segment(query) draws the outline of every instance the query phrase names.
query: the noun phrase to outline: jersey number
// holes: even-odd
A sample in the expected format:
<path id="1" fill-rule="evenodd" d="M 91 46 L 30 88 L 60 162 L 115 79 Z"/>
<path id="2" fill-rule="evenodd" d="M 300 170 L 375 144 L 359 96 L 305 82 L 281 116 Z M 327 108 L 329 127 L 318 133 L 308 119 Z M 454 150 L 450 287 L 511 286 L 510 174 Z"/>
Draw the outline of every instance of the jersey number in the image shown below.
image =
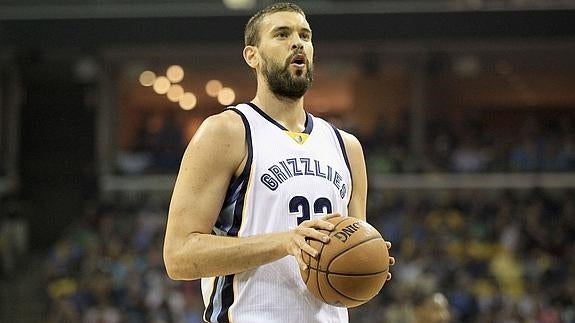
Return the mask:
<path id="1" fill-rule="evenodd" d="M 294 196 L 289 202 L 289 209 L 290 213 L 294 213 L 301 212 L 301 216 L 298 216 L 298 225 L 307 220 L 311 219 L 311 214 L 310 203 L 306 197 L 300 196 Z M 313 202 L 313 210 L 314 214 L 320 214 L 322 213 L 327 214 L 332 213 L 332 205 L 329 199 L 324 197 L 320 197 Z"/>

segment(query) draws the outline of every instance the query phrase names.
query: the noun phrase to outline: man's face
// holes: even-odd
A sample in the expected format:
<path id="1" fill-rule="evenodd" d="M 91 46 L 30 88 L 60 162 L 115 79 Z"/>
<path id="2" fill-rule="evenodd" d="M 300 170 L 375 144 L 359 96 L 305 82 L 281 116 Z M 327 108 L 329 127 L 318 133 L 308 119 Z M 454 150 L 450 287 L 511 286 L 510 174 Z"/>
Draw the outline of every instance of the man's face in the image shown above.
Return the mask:
<path id="1" fill-rule="evenodd" d="M 279 96 L 297 100 L 302 97 L 313 82 L 313 47 L 311 39 L 311 30 L 308 23 L 301 14 L 293 12 L 276 12 L 263 18 L 260 28 L 260 45 L 258 46 L 261 59 L 260 71 L 272 92 Z"/>

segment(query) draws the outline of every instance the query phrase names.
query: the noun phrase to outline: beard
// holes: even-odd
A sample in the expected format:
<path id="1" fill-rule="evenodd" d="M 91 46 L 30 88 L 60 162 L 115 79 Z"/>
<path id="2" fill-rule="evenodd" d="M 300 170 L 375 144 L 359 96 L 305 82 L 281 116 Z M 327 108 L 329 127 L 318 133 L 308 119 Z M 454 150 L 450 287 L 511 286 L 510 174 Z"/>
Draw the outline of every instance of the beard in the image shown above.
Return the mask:
<path id="1" fill-rule="evenodd" d="M 265 78 L 271 91 L 277 96 L 294 100 L 299 99 L 304 95 L 313 82 L 313 68 L 309 61 L 306 58 L 306 70 L 296 70 L 294 77 L 290 72 L 289 68 L 291 61 L 291 55 L 283 66 L 274 62 L 270 59 L 264 58 L 264 62 L 262 70 L 263 75 Z"/>

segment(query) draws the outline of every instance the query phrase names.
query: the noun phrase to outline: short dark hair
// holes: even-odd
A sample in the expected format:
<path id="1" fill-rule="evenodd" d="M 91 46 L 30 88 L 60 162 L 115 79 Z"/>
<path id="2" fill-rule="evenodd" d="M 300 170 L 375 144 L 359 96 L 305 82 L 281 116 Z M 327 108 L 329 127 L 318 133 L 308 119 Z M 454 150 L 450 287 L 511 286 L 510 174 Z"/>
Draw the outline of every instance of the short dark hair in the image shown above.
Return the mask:
<path id="1" fill-rule="evenodd" d="M 258 46 L 260 41 L 259 28 L 261 22 L 264 17 L 270 14 L 278 12 L 295 12 L 300 14 L 305 17 L 305 13 L 300 7 L 295 4 L 291 3 L 277 3 L 269 6 L 259 11 L 251 17 L 245 27 L 244 36 L 245 46 Z"/>

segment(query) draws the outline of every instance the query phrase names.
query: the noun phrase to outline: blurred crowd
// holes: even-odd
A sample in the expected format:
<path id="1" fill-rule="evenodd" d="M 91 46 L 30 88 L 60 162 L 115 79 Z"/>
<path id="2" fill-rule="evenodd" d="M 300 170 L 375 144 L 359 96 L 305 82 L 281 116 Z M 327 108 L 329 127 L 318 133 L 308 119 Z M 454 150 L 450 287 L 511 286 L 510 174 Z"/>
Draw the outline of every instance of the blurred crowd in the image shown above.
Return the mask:
<path id="1" fill-rule="evenodd" d="M 575 171 L 575 121 L 571 118 L 556 117 L 548 120 L 533 116 L 521 122 L 520 126 L 510 127 L 486 128 L 486 122 L 467 117 L 458 128 L 443 121 L 432 121 L 428 126 L 422 149 L 419 153 L 409 150 L 409 121 L 402 122 L 400 126 L 393 128 L 383 122 L 372 134 L 363 134 L 361 129 L 346 129 L 359 136 L 362 141 L 371 173 L 378 174 L 421 173 L 437 173 L 564 172 Z M 178 170 L 180 158 L 187 144 L 183 131 L 172 117 L 160 115 L 153 115 L 147 119 L 137 133 L 136 139 L 130 146 L 119 153 L 116 164 L 119 173 L 127 174 L 173 173 Z"/>
<path id="2" fill-rule="evenodd" d="M 575 119 L 559 117 L 548 120 L 533 116 L 512 127 L 487 128 L 487 123 L 468 118 L 463 121 L 459 127 L 440 121 L 431 122 L 423 143 L 423 150 L 417 154 L 409 150 L 407 122 L 402 123 L 403 127 L 391 129 L 383 125 L 372 135 L 362 139 L 372 173 L 386 174 L 409 173 L 487 173 L 510 172 L 514 173 L 541 172 L 569 172 L 575 170 Z"/>
<path id="3" fill-rule="evenodd" d="M 45 264 L 45 275 L 46 323 L 78 322 L 89 323 L 143 323 L 184 322 L 189 323 L 202 322 L 203 305 L 200 294 L 199 282 L 182 283 L 171 281 L 166 275 L 163 263 L 162 252 L 166 211 L 166 206 L 151 206 L 145 202 L 136 204 L 117 201 L 113 203 L 98 205 L 86 214 L 82 221 L 73 227 L 49 249 Z"/>
<path id="4" fill-rule="evenodd" d="M 393 244 L 392 252 L 398 264 L 392 268 L 393 278 L 373 301 L 350 311 L 351 323 L 477 322 L 506 322 L 575 323 L 575 192 L 534 190 L 527 192 L 462 191 L 389 192 L 384 196 L 374 191 L 370 197 L 370 212 L 368 218 Z M 116 202 L 99 205 L 88 212 L 83 219 L 49 249 L 45 264 L 46 322 L 145 322 L 162 323 L 167 322 L 190 323 L 201 322 L 203 307 L 198 281 L 184 283 L 171 281 L 166 275 L 162 259 L 162 246 L 167 205 L 150 205 L 144 200 L 136 203 Z"/>
<path id="5" fill-rule="evenodd" d="M 187 144 L 182 127 L 171 114 L 166 114 L 158 113 L 144 117 L 142 124 L 137 129 L 133 142 L 119 152 L 116 162 L 116 167 L 119 173 L 124 174 L 155 174 L 172 173 L 178 170 L 181 157 Z"/>
<path id="6" fill-rule="evenodd" d="M 368 305 L 369 310 L 361 308 L 353 312 L 353 322 L 409 322 L 419 294 L 436 292 L 445 295 L 449 304 L 451 322 L 504 322 L 573 323 L 575 319 L 575 192 L 567 190 L 554 191 L 535 190 L 510 192 L 502 191 L 450 191 L 417 193 L 372 197 L 370 220 L 392 242 L 397 264 L 393 269 L 393 279 L 376 300 Z"/>
<path id="7" fill-rule="evenodd" d="M 7 180 L 6 191 L 0 193 L 0 280 L 8 277 L 17 270 L 26 257 L 29 249 L 29 225 L 24 216 L 27 206 L 20 193 L 20 182 L 12 178 Z"/>

